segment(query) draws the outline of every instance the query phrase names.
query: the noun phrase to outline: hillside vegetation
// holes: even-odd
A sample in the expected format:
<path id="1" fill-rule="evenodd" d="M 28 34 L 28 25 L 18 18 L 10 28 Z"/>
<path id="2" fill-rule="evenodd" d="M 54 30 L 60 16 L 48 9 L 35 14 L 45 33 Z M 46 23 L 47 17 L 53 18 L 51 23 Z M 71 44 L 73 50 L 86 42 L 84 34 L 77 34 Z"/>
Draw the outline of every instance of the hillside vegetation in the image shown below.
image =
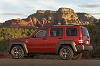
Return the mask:
<path id="1" fill-rule="evenodd" d="M 88 29 L 90 34 L 91 40 L 91 44 L 93 47 L 94 48 L 92 52 L 91 53 L 91 57 L 96 58 L 100 58 L 100 22 L 95 22 L 97 23 L 90 24 L 86 26 Z"/>
<path id="2" fill-rule="evenodd" d="M 35 29 L 36 28 L 0 28 L 0 52 L 7 52 L 7 48 L 11 39 L 22 37 L 28 36 L 32 35 Z"/>

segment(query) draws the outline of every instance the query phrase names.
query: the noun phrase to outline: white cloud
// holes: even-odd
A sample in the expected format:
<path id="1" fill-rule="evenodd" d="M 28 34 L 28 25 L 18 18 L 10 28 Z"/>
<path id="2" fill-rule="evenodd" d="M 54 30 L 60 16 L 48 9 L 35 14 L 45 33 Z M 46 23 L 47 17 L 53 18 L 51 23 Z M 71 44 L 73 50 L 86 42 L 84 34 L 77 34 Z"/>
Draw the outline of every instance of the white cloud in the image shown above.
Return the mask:
<path id="1" fill-rule="evenodd" d="M 13 12 L 15 13 L 0 13 L 0 15 L 19 15 L 28 16 L 28 14 L 22 13 L 17 13 Z"/>
<path id="2" fill-rule="evenodd" d="M 93 8 L 100 7 L 100 3 L 98 4 L 88 4 L 84 5 L 80 5 L 78 6 L 83 8 L 84 7 L 89 8 Z"/>

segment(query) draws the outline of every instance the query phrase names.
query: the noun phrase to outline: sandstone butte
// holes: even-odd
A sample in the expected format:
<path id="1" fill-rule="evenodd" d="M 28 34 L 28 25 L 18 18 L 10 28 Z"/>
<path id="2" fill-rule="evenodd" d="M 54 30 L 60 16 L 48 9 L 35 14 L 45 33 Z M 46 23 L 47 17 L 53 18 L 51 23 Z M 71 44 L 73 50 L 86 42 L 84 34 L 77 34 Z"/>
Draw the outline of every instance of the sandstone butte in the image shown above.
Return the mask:
<path id="1" fill-rule="evenodd" d="M 26 19 L 19 19 L 21 18 L 17 19 L 11 19 L 6 21 L 0 25 L 0 27 L 16 27 L 14 28 L 18 27 L 16 28 L 23 27 L 41 27 L 45 26 L 58 25 L 65 25 L 69 24 L 80 25 L 87 25 L 91 23 L 97 19 L 95 18 L 91 15 L 86 13 L 75 13 L 73 9 L 69 8 L 60 8 L 56 11 L 46 10 L 37 10 L 37 12 L 28 16 Z"/>

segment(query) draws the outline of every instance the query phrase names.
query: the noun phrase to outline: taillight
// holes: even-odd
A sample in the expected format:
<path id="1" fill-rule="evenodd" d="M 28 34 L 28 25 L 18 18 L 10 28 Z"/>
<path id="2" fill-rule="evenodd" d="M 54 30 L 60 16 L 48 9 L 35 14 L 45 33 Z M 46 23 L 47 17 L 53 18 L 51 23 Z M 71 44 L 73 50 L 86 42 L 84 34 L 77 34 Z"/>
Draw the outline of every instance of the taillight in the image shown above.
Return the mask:
<path id="1" fill-rule="evenodd" d="M 83 43 L 83 40 L 79 40 L 79 43 Z"/>
<path id="2" fill-rule="evenodd" d="M 90 39 L 88 35 L 87 38 L 85 40 L 85 44 L 89 44 L 89 41 Z"/>
<path id="3" fill-rule="evenodd" d="M 90 42 L 90 38 L 88 37 L 80 37 L 78 41 L 79 41 L 79 44 L 85 44 L 89 45 L 90 44 L 89 40 Z"/>
<path id="4" fill-rule="evenodd" d="M 89 43 L 88 39 L 86 42 L 85 40 L 85 44 L 89 44 Z"/>
<path id="5" fill-rule="evenodd" d="M 83 38 L 81 36 L 78 41 L 80 42 L 78 43 L 83 43 Z"/>

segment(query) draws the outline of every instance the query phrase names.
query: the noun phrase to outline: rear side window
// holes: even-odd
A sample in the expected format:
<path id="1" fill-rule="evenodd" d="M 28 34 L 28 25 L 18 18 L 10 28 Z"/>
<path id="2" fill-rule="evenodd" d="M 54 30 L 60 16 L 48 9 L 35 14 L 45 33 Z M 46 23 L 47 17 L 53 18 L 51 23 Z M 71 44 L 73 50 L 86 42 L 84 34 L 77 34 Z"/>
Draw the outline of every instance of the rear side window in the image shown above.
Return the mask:
<path id="1" fill-rule="evenodd" d="M 63 28 L 51 28 L 50 32 L 50 36 L 62 36 L 63 34 L 62 35 Z"/>
<path id="2" fill-rule="evenodd" d="M 85 36 L 89 36 L 88 30 L 86 28 L 82 28 L 82 35 Z"/>
<path id="3" fill-rule="evenodd" d="M 66 31 L 66 35 L 69 36 L 77 36 L 77 29 L 75 28 L 67 28 Z"/>

